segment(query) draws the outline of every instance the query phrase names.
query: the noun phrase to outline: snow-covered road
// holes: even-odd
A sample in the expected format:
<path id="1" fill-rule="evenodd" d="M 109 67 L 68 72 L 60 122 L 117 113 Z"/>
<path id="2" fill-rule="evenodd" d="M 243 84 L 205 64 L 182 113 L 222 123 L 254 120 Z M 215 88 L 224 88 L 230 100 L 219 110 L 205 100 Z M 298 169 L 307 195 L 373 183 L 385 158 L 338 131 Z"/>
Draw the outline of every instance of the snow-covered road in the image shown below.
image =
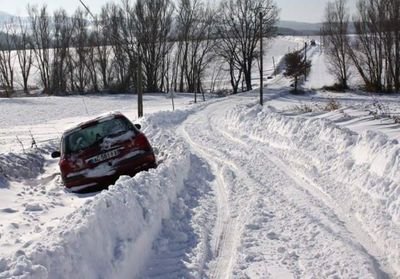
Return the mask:
<path id="1" fill-rule="evenodd" d="M 351 217 L 352 213 L 341 207 L 340 203 L 324 192 L 322 187 L 291 169 L 290 165 L 279 157 L 280 148 L 275 148 L 267 141 L 258 140 L 233 123 L 234 119 L 230 118 L 233 108 L 250 105 L 247 97 L 237 97 L 215 102 L 206 106 L 189 116 L 177 130 L 177 136 L 183 137 L 193 154 L 200 163 L 192 165 L 191 173 L 195 176 L 185 184 L 198 183 L 199 175 L 204 174 L 209 178 L 199 179 L 209 186 L 209 190 L 200 195 L 195 207 L 191 211 L 207 212 L 203 217 L 203 227 L 196 230 L 207 230 L 210 236 L 197 239 L 197 246 L 204 247 L 188 255 L 187 250 L 193 250 L 193 243 L 189 241 L 170 246 L 168 251 L 179 245 L 181 253 L 173 254 L 157 251 L 142 277 L 149 278 L 170 278 L 187 277 L 187 267 L 192 267 L 192 276 L 199 278 L 387 278 L 392 271 L 389 266 L 383 267 L 380 261 L 384 257 L 382 251 L 374 245 L 374 241 L 357 225 L 356 219 Z M 170 234 L 164 233 L 157 242 L 170 243 Z M 187 263 L 185 268 L 179 268 L 176 264 L 180 254 L 183 262 Z M 192 225 L 199 226 L 198 222 Z M 185 243 L 191 247 L 185 247 Z"/>

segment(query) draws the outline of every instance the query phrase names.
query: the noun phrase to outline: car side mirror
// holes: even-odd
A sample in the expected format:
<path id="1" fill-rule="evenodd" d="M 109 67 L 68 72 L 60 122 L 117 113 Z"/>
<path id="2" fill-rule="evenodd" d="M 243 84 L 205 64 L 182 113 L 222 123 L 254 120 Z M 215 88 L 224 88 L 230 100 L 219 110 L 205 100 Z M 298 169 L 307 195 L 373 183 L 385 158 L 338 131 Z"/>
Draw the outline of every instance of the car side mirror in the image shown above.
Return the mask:
<path id="1" fill-rule="evenodd" d="M 140 130 L 141 130 L 141 125 L 139 124 L 134 124 L 137 129 Z"/>
<path id="2" fill-rule="evenodd" d="M 54 158 L 59 158 L 61 155 L 59 151 L 55 151 L 51 153 L 51 157 Z"/>

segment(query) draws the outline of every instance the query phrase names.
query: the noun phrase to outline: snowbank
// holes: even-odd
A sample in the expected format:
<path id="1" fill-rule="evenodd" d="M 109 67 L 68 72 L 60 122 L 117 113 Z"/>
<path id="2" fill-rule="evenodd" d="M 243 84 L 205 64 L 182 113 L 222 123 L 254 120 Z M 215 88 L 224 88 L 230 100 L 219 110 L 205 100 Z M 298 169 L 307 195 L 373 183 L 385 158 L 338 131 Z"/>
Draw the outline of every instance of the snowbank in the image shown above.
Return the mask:
<path id="1" fill-rule="evenodd" d="M 274 113 L 268 108 L 262 108 L 258 106 L 246 107 L 238 106 L 226 115 L 226 121 L 231 124 L 231 130 L 244 138 L 248 136 L 273 147 L 280 151 L 274 154 L 281 158 L 302 176 L 311 185 L 315 187 L 315 194 L 338 205 L 350 216 L 351 223 L 358 222 L 382 250 L 380 254 L 385 255 L 387 264 L 400 275 L 400 147 L 399 143 L 395 140 L 391 140 L 382 134 L 369 131 L 359 135 L 345 128 L 340 127 L 325 119 L 305 119 L 300 117 L 294 118 Z"/>
<path id="2" fill-rule="evenodd" d="M 12 180 L 27 179 L 33 178 L 40 174 L 43 169 L 44 161 L 43 154 L 48 153 L 47 148 L 41 148 L 32 150 L 26 153 L 20 154 L 14 153 L 0 154 L 0 188 L 4 188 L 8 184 L 8 180 Z"/>
<path id="3" fill-rule="evenodd" d="M 0 259 L 0 278 L 9 278 L 14 276 L 21 278 L 69 278 L 74 274 L 81 278 L 132 278 L 140 272 L 149 255 L 152 243 L 160 231 L 162 219 L 169 217 L 171 208 L 183 186 L 190 170 L 190 158 L 189 153 L 183 142 L 175 137 L 172 128 L 169 132 L 168 127 L 174 123 L 179 123 L 187 117 L 189 111 L 181 111 L 176 113 L 162 112 L 149 116 L 142 124 L 154 147 L 162 151 L 158 157 L 161 162 L 157 169 L 153 169 L 148 172 L 142 172 L 132 178 L 126 176 L 121 178 L 107 191 L 100 192 L 94 199 L 88 201 L 80 208 L 63 219 L 58 227 L 48 230 L 39 242 L 28 243 L 23 250 L 17 251 L 13 257 L 6 259 Z M 158 129 L 161 125 L 165 129 Z"/>

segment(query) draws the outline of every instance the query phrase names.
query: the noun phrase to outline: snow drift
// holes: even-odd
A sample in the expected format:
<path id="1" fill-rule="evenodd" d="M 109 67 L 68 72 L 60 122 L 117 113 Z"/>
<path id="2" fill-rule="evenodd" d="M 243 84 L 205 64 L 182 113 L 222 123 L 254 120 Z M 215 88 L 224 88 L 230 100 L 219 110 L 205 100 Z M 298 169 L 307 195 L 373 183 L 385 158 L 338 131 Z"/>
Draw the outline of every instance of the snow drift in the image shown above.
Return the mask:
<path id="1" fill-rule="evenodd" d="M 46 149 L 40 148 L 41 149 L 34 150 L 24 154 L 10 153 L 4 154 L 0 154 L 0 188 L 6 187 L 8 183 L 8 180 L 12 180 L 27 179 L 36 177 L 43 169 L 43 165 L 44 161 L 43 154 Z"/>
<path id="2" fill-rule="evenodd" d="M 236 135 L 244 137 L 248 136 L 272 147 L 278 157 L 289 163 L 291 167 L 311 185 L 316 187 L 316 191 L 336 204 L 351 216 L 352 220 L 359 223 L 370 236 L 383 250 L 381 254 L 386 256 L 386 263 L 394 269 L 396 273 L 400 274 L 400 144 L 395 140 L 391 140 L 385 135 L 370 131 L 359 135 L 345 128 L 340 127 L 325 119 L 305 119 L 301 117 L 288 117 L 273 112 L 268 108 L 252 105 L 247 107 L 239 106 L 225 115 L 227 123 L 231 123 L 230 128 Z"/>
<path id="3" fill-rule="evenodd" d="M 58 227 L 47 231 L 40 241 L 27 244 L 24 250 L 17 251 L 13 257 L 6 259 L 0 259 L 0 278 L 20 277 L 25 278 L 69 278 L 73 274 L 78 274 L 83 278 L 132 278 L 140 272 L 149 255 L 152 243 L 160 231 L 162 219 L 169 217 L 170 210 L 183 186 L 190 168 L 190 156 L 182 141 L 174 137 L 173 130 L 169 131 L 168 126 L 183 121 L 190 111 L 181 111 L 174 113 L 162 112 L 152 115 L 143 121 L 142 126 L 146 127 L 145 132 L 156 148 L 163 151 L 159 153 L 159 167 L 148 172 L 142 172 L 131 178 L 127 176 L 122 177 L 107 191 L 100 192 L 94 199 L 88 201 L 80 208 L 63 219 Z"/>

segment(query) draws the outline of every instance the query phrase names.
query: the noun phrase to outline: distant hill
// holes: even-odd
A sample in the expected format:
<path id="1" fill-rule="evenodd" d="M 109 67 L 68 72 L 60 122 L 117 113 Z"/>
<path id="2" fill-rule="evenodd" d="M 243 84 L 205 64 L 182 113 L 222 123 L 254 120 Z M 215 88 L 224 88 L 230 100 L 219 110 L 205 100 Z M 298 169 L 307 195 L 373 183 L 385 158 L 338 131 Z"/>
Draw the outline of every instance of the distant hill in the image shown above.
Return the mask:
<path id="1" fill-rule="evenodd" d="M 322 23 L 311 23 L 294 21 L 286 20 L 281 20 L 276 25 L 277 29 L 277 33 L 281 35 L 319 35 L 320 30 L 322 26 Z M 14 17 L 16 17 L 6 12 L 0 11 L 0 24 L 8 21 Z M 350 28 L 350 33 L 354 33 L 354 28 L 352 24 Z"/>
<path id="2" fill-rule="evenodd" d="M 283 35 L 319 35 L 321 29 L 323 25 L 323 23 L 311 23 L 292 21 L 284 20 L 282 20 L 277 23 L 278 33 Z M 350 23 L 349 32 L 350 33 L 355 33 L 355 29 L 353 23 Z M 290 32 L 294 33 L 290 34 Z"/>
<path id="3" fill-rule="evenodd" d="M 277 23 L 277 30 L 278 34 L 283 35 L 318 35 L 322 26 L 322 23 L 311 23 L 292 21 L 284 20 L 282 20 Z"/>
<path id="4" fill-rule="evenodd" d="M 12 17 L 12 15 L 2 11 L 0 11 L 0 17 Z"/>
<path id="5" fill-rule="evenodd" d="M 279 21 L 277 25 L 278 27 L 292 29 L 298 31 L 317 31 L 319 32 L 322 26 L 322 23 L 311 23 L 292 21 L 283 20 Z"/>
<path id="6" fill-rule="evenodd" d="M 1 11 L 0 12 L 0 22 L 5 22 L 14 17 L 14 16 L 5 12 Z"/>

